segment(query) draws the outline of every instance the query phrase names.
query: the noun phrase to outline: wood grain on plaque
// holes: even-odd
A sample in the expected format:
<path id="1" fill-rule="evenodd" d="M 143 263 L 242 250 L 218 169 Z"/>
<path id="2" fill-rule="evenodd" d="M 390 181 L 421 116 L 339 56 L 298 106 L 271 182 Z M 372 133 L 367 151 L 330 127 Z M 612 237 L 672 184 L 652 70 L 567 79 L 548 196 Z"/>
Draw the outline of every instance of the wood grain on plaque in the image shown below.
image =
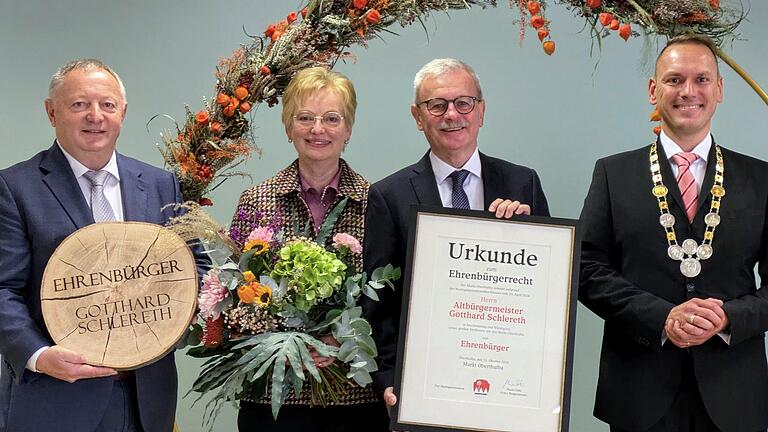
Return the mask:
<path id="1" fill-rule="evenodd" d="M 68 236 L 57 248 L 47 264 L 41 288 L 41 297 L 43 316 L 50 335 L 57 344 L 85 355 L 88 363 L 120 369 L 133 369 L 152 362 L 169 352 L 186 331 L 195 312 L 198 281 L 194 258 L 186 243 L 174 233 L 157 225 L 135 222 L 107 222 L 89 225 Z"/>

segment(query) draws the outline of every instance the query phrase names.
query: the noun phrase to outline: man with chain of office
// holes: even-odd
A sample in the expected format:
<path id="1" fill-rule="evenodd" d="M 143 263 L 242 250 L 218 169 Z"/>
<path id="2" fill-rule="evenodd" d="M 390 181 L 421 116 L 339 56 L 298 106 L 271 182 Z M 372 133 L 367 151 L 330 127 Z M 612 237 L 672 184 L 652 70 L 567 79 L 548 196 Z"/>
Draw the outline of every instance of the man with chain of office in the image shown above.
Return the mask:
<path id="1" fill-rule="evenodd" d="M 723 81 L 718 69 L 715 45 L 707 38 L 689 35 L 671 39 L 657 58 L 654 76 L 649 81 L 649 101 L 656 106 L 664 125 L 658 138 L 648 146 L 598 160 L 581 216 L 584 226 L 579 299 L 605 321 L 594 415 L 611 425 L 611 432 L 636 431 L 712 431 L 755 432 L 768 427 L 768 376 L 764 338 L 768 323 L 768 291 L 757 287 L 753 268 L 757 265 L 762 285 L 768 283 L 768 163 L 729 150 L 739 144 L 716 140 L 710 132 L 712 116 L 723 97 Z"/>

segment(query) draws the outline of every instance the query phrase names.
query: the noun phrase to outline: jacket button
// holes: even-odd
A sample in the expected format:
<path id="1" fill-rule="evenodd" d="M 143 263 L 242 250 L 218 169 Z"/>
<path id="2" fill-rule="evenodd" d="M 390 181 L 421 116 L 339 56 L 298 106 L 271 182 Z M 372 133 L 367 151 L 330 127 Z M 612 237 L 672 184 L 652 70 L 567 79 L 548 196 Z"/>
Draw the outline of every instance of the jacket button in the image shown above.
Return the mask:
<path id="1" fill-rule="evenodd" d="M 695 291 L 695 284 L 691 282 L 690 282 L 686 284 L 686 291 L 690 293 Z"/>

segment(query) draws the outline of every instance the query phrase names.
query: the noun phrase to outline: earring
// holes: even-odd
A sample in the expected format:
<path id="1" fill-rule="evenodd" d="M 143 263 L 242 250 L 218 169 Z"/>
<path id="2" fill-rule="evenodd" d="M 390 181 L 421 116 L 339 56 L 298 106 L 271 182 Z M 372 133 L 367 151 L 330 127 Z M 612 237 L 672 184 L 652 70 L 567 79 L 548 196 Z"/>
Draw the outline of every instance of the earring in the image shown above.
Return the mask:
<path id="1" fill-rule="evenodd" d="M 288 138 L 288 142 L 291 143 L 293 142 L 292 139 Z"/>

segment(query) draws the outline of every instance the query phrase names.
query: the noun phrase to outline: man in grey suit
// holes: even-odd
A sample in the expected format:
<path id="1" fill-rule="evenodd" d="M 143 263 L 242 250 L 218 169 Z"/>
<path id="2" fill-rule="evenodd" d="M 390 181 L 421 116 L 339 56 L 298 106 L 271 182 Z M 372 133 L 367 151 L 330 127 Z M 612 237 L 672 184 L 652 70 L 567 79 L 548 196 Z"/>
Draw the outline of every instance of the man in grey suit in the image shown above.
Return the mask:
<path id="1" fill-rule="evenodd" d="M 181 201 L 179 185 L 172 174 L 116 153 L 115 147 L 127 109 L 125 89 L 117 74 L 100 60 L 84 59 L 68 63 L 57 71 L 51 82 L 45 108 L 56 135 L 55 144 L 30 159 L 0 171 L 0 230 L 3 234 L 0 251 L 0 352 L 3 357 L 2 385 L 8 386 L 6 427 L 8 431 L 126 431 L 167 432 L 173 429 L 177 390 L 177 377 L 172 353 L 149 365 L 128 373 L 86 364 L 83 356 L 53 343 L 43 322 L 40 299 L 40 282 L 49 257 L 62 240 L 78 229 L 100 220 L 137 221 L 161 224 L 174 215 L 172 209 L 161 210 L 168 204 Z"/>
<path id="2" fill-rule="evenodd" d="M 409 230 L 409 217 L 411 206 L 418 204 L 490 211 L 500 218 L 509 218 L 517 214 L 549 215 L 548 206 L 537 173 L 532 169 L 487 156 L 478 151 L 477 139 L 484 120 L 485 105 L 478 77 L 470 66 L 456 59 L 436 59 L 423 66 L 414 79 L 415 100 L 410 109 L 418 129 L 422 131 L 431 148 L 418 162 L 391 175 L 371 186 L 365 224 L 364 253 L 364 266 L 369 275 L 373 269 L 390 263 L 398 267 L 404 267 Z M 397 398 L 393 391 L 395 365 L 402 293 L 402 281 L 398 281 L 394 290 L 379 290 L 379 302 L 363 300 L 366 315 L 371 323 L 379 352 L 379 370 L 374 377 L 374 388 L 381 393 L 388 409 L 395 405 Z"/>

